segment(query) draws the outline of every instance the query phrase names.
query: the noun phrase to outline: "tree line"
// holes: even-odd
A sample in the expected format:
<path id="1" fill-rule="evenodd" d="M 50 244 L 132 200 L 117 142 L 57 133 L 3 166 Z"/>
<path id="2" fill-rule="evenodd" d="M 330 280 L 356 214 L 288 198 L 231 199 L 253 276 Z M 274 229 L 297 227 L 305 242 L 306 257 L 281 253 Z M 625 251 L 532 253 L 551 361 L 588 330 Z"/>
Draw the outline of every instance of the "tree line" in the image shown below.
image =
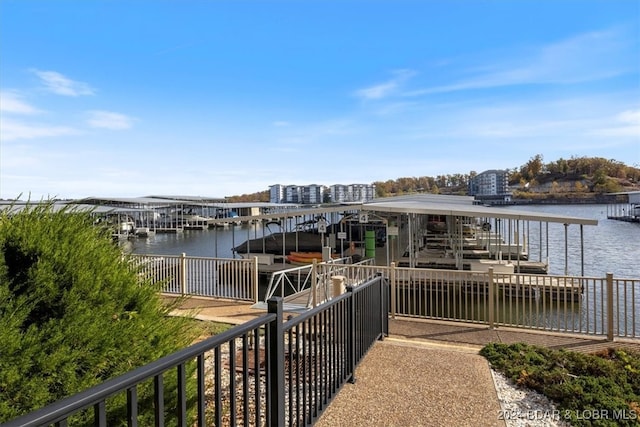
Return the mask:
<path id="1" fill-rule="evenodd" d="M 627 165 L 619 160 L 597 157 L 573 156 L 568 159 L 561 158 L 557 160 L 545 163 L 542 155 L 538 153 L 521 166 L 506 169 L 509 177 L 509 185 L 516 188 L 516 193 L 529 191 L 539 186 L 554 192 L 601 193 L 640 189 L 640 168 Z M 376 197 L 384 197 L 420 193 L 459 195 L 468 195 L 468 182 L 479 173 L 471 171 L 465 174 L 461 173 L 432 176 L 406 177 L 373 182 L 376 188 Z M 269 201 L 269 191 L 229 197 L 229 202 Z"/>
<path id="2" fill-rule="evenodd" d="M 546 184 L 551 184 L 544 187 L 556 192 L 593 192 L 598 193 L 622 191 L 627 188 L 636 188 L 640 186 L 640 168 L 627 165 L 617 160 L 598 157 L 572 157 L 568 159 L 561 158 L 552 162 L 544 163 L 542 154 L 537 154 L 524 164 L 507 170 L 509 178 L 509 185 L 522 191 Z M 472 171 L 467 174 L 439 175 L 435 177 L 406 177 L 374 183 L 376 187 L 377 196 L 382 197 L 414 193 L 455 194 L 464 195 L 468 194 L 468 185 L 471 179 L 479 173 Z"/>

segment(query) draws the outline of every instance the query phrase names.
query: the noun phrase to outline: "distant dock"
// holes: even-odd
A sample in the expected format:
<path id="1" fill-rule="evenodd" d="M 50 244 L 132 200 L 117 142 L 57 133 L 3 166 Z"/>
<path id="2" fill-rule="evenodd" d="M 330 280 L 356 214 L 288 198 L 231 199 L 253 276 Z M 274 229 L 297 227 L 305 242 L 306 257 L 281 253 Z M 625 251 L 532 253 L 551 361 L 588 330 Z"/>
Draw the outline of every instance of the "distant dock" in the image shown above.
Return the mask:
<path id="1" fill-rule="evenodd" d="M 607 207 L 607 218 L 613 220 L 635 223 L 640 223 L 640 191 L 636 191 L 632 192 L 614 193 L 612 194 L 614 195 L 625 198 L 626 202 L 613 204 Z"/>

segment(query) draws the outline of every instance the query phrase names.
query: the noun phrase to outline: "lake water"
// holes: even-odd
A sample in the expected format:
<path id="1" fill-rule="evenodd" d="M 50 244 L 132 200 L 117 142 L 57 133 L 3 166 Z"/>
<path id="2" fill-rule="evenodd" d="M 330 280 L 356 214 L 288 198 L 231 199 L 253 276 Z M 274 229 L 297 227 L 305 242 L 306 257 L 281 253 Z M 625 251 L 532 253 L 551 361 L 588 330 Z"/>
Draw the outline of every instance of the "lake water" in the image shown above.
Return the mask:
<path id="1" fill-rule="evenodd" d="M 584 248 L 584 275 L 594 277 L 603 277 L 608 272 L 619 278 L 640 278 L 640 224 L 606 219 L 606 205 L 535 205 L 533 206 L 511 206 L 503 208 L 557 214 L 598 220 L 598 226 L 583 226 Z M 203 230 L 186 231 L 178 234 L 158 234 L 152 237 L 133 240 L 125 243 L 127 250 L 137 254 L 178 255 L 184 253 L 188 256 L 231 258 L 233 255 L 232 248 L 249 239 L 259 238 L 263 236 L 262 224 L 255 224 Z M 549 245 L 549 273 L 554 274 L 565 274 L 565 237 L 563 225 L 551 223 L 549 227 L 548 239 Z M 569 275 L 581 275 L 582 271 L 580 251 L 580 225 L 569 225 L 568 230 L 568 262 L 566 268 Z M 546 262 L 546 227 L 543 223 L 543 234 L 542 253 L 538 246 L 540 233 L 537 222 L 530 222 L 528 232 L 528 236 L 530 259 L 536 261 L 541 257 Z M 278 226 L 271 226 L 265 233 L 280 232 Z"/>
<path id="2" fill-rule="evenodd" d="M 536 205 L 532 206 L 511 206 L 504 209 L 515 209 L 547 213 L 598 220 L 598 226 L 583 226 L 584 252 L 584 276 L 602 277 L 607 273 L 613 273 L 614 277 L 622 278 L 640 278 L 640 224 L 607 219 L 606 205 Z M 549 268 L 551 274 L 564 274 L 565 246 L 564 242 L 565 236 L 564 225 L 552 223 L 549 227 Z M 581 275 L 580 248 L 580 225 L 570 225 L 567 230 L 568 240 L 568 275 Z M 530 227 L 530 260 L 538 260 L 540 252 L 537 246 L 539 239 L 539 230 L 537 222 L 531 222 Z M 544 233 L 547 229 L 543 223 L 543 245 L 542 258 L 545 259 L 544 247 L 546 246 Z"/>

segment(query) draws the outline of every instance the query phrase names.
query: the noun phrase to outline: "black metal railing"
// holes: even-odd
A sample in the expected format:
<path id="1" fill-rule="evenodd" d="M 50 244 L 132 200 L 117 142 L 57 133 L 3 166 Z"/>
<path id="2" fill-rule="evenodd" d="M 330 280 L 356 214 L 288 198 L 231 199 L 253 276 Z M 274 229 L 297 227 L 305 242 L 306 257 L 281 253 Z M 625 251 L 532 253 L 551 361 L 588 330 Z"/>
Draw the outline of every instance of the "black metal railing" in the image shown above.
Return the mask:
<path id="1" fill-rule="evenodd" d="M 268 301 L 268 313 L 243 324 L 118 377 L 3 424 L 4 427 L 88 425 L 100 426 L 123 425 L 188 426 L 259 425 L 282 426 L 313 425 L 346 381 L 353 380 L 356 366 L 376 340 L 388 333 L 387 314 L 387 282 L 380 276 L 356 287 L 348 287 L 345 293 L 305 313 L 284 321 L 282 299 L 276 296 Z"/>
<path id="2" fill-rule="evenodd" d="M 283 387 L 278 388 L 286 391 L 283 404 L 285 405 L 284 417 L 276 424 L 292 426 L 311 425 L 316 421 L 346 381 L 353 381 L 355 368 L 376 340 L 382 339 L 388 332 L 388 319 L 387 288 L 386 281 L 379 277 L 362 285 L 346 288 L 346 293 L 337 297 L 286 322 L 283 326 L 285 342 Z"/>

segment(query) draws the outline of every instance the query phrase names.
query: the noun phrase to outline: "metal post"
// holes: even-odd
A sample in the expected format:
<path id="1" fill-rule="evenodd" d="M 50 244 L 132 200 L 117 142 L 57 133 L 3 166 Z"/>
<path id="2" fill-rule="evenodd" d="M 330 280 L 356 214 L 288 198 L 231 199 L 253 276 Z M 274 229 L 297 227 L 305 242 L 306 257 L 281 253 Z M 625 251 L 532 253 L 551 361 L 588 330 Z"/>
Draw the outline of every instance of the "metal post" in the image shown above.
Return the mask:
<path id="1" fill-rule="evenodd" d="M 285 227 L 281 227 L 282 235 L 282 264 L 285 265 L 286 263 L 286 236 Z M 286 222 L 287 217 L 286 216 L 282 218 L 282 223 L 285 224 Z M 297 250 L 297 230 L 296 232 L 296 252 Z"/>
<path id="2" fill-rule="evenodd" d="M 231 224 L 231 230 L 232 244 L 232 248 L 234 248 L 236 247 L 235 242 L 235 225 L 232 221 Z M 234 250 L 233 255 L 234 260 L 236 256 L 236 252 Z M 249 249 L 249 245 L 248 243 L 248 248 L 246 249 Z"/>
<path id="3" fill-rule="evenodd" d="M 344 239 L 339 239 L 340 241 L 340 257 L 343 258 L 344 258 Z M 344 216 L 340 221 L 339 223 L 340 227 L 340 233 L 343 233 L 344 231 L 343 222 L 344 224 Z"/>
<path id="4" fill-rule="evenodd" d="M 493 271 L 493 267 L 489 267 L 488 270 L 488 322 L 490 328 L 494 328 L 494 324 L 495 320 L 494 318 L 495 308 L 495 291 Z"/>
<path id="5" fill-rule="evenodd" d="M 187 294 L 187 283 L 186 262 L 186 253 L 182 253 L 180 257 L 180 279 L 181 293 L 183 296 Z"/>
<path id="6" fill-rule="evenodd" d="M 347 347 L 347 367 L 349 376 L 348 380 L 351 384 L 356 382 L 355 371 L 356 364 L 355 361 L 356 357 L 355 353 L 356 349 L 356 312 L 356 307 L 354 293 L 354 287 L 350 285 L 346 289 L 349 296 L 347 305 L 348 309 L 347 318 L 347 335 L 346 339 Z"/>
<path id="7" fill-rule="evenodd" d="M 584 266 L 584 228 L 582 224 L 580 224 L 580 234 L 581 254 L 581 276 L 585 277 Z"/>
<path id="8" fill-rule="evenodd" d="M 254 293 L 254 302 L 258 304 L 259 298 L 259 282 L 258 261 L 258 257 L 254 257 L 253 260 L 253 272 L 252 276 Z"/>
<path id="9" fill-rule="evenodd" d="M 383 278 L 382 273 L 378 273 L 379 284 L 380 314 L 380 335 L 379 340 L 384 340 L 384 336 L 388 334 L 388 308 L 386 295 L 387 295 L 385 284 L 385 280 Z"/>
<path id="10" fill-rule="evenodd" d="M 386 260 L 386 264 L 388 267 L 390 258 L 389 255 L 390 237 L 388 233 L 388 222 L 386 219 L 382 222 L 384 223 L 385 231 L 385 242 Z"/>
<path id="11" fill-rule="evenodd" d="M 214 253 L 214 257 L 218 258 L 218 230 L 217 232 L 218 227 L 218 223 L 215 223 L 214 230 L 214 242 L 215 248 Z"/>
<path id="12" fill-rule="evenodd" d="M 516 233 L 515 237 L 516 253 L 517 273 L 521 273 L 520 263 L 521 251 L 521 246 L 523 249 L 523 245 L 521 245 L 520 240 L 520 220 L 516 220 L 516 229 L 515 233 Z M 516 278 L 516 279 L 519 285 L 520 278 L 519 274 Z"/>
<path id="13" fill-rule="evenodd" d="M 564 275 L 567 276 L 568 274 L 568 225 L 566 222 L 564 225 L 564 232 L 565 252 L 565 262 Z"/>
<path id="14" fill-rule="evenodd" d="M 546 263 L 548 269 L 549 263 L 549 224 L 550 223 L 546 222 L 545 237 L 545 245 Z"/>
<path id="15" fill-rule="evenodd" d="M 539 221 L 539 244 L 538 242 L 539 248 L 539 254 L 538 261 L 542 263 L 542 223 L 543 222 Z"/>
<path id="16" fill-rule="evenodd" d="M 279 297 L 272 297 L 267 301 L 268 307 L 268 313 L 276 313 L 276 319 L 268 324 L 269 332 L 269 360 L 270 382 L 268 391 L 271 397 L 268 412 L 268 424 L 271 426 L 283 426 L 285 423 L 285 399 L 284 395 L 285 389 L 284 365 L 285 361 L 284 353 L 285 351 L 283 321 L 283 300 Z"/>
<path id="17" fill-rule="evenodd" d="M 512 243 L 512 239 L 511 241 L 512 235 L 512 221 L 510 218 L 508 221 L 508 226 L 507 230 L 508 236 L 508 240 L 507 244 L 508 250 L 508 258 L 509 262 L 511 261 Z"/>
<path id="18" fill-rule="evenodd" d="M 606 282 L 607 304 L 607 340 L 611 342 L 614 340 L 614 319 L 615 315 L 614 310 L 614 303 L 613 280 L 613 273 L 606 273 Z"/>
<path id="19" fill-rule="evenodd" d="M 412 215 L 410 212 L 408 215 L 408 225 L 409 247 L 409 267 L 413 268 L 415 267 L 415 263 L 413 251 L 413 246 L 414 240 L 413 242 L 412 225 Z"/>
<path id="20" fill-rule="evenodd" d="M 396 317 L 396 280 L 396 267 L 395 262 L 392 262 L 390 266 L 391 295 L 390 301 L 391 303 L 391 314 L 393 319 L 397 318 Z"/>
<path id="21" fill-rule="evenodd" d="M 316 258 L 313 258 L 312 264 L 311 269 L 312 267 L 311 276 L 311 282 L 310 287 L 311 285 L 312 299 L 312 307 L 316 307 L 318 303 L 317 296 L 317 262 Z"/>

